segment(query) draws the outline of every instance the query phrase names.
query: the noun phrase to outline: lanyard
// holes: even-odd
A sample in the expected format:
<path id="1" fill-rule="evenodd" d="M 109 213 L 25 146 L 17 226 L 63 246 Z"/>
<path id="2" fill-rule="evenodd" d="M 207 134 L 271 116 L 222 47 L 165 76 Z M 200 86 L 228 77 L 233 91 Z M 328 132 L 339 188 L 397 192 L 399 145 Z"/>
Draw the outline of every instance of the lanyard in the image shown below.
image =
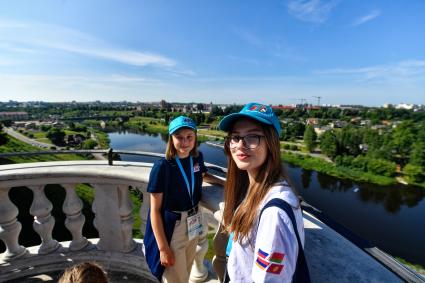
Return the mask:
<path id="1" fill-rule="evenodd" d="M 193 163 L 192 156 L 190 156 L 190 162 L 191 180 L 191 189 L 189 183 L 188 178 L 183 168 L 179 158 L 177 155 L 175 158 L 181 173 L 185 181 L 188 193 L 192 203 L 192 206 L 194 206 L 194 200 L 193 202 L 194 194 L 194 176 Z"/>

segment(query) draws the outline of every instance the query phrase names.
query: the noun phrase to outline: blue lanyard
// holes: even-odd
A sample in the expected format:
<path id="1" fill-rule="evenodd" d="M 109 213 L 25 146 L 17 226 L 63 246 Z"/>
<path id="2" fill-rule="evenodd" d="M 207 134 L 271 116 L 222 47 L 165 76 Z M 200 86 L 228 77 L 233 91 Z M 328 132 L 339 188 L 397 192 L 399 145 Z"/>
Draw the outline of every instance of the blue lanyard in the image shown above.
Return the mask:
<path id="1" fill-rule="evenodd" d="M 226 248 L 226 256 L 229 257 L 231 252 L 234 236 L 234 232 L 231 232 L 229 235 L 229 237 Z"/>
<path id="2" fill-rule="evenodd" d="M 179 158 L 177 155 L 175 158 L 181 173 L 185 181 L 188 193 L 193 207 L 194 205 L 194 200 L 193 202 L 194 194 L 194 176 L 193 163 L 192 156 L 190 156 L 190 162 L 191 180 L 191 189 L 189 183 L 188 178 L 183 168 Z"/>

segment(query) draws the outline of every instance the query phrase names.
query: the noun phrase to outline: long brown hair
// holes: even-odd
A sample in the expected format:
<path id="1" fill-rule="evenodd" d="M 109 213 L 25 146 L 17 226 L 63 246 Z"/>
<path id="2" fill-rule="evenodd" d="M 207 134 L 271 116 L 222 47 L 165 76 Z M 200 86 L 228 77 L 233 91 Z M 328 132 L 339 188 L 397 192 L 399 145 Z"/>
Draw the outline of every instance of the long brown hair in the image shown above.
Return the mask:
<path id="1" fill-rule="evenodd" d="M 228 162 L 228 167 L 227 178 L 225 186 L 225 204 L 223 216 L 224 224 L 228 231 L 234 232 L 234 240 L 248 239 L 249 232 L 253 225 L 256 217 L 258 207 L 274 183 L 278 182 L 282 177 L 282 169 L 280 153 L 280 145 L 278 135 L 273 127 L 262 123 L 258 123 L 261 127 L 263 131 L 267 149 L 267 157 L 264 163 L 260 167 L 256 176 L 254 184 L 249 184 L 249 180 L 247 172 L 238 168 L 232 157 L 228 143 L 225 143 L 225 152 Z"/>
<path id="2" fill-rule="evenodd" d="M 165 157 L 167 160 L 171 160 L 173 157 L 174 159 L 177 154 L 177 151 L 175 147 L 172 139 L 172 135 L 169 135 L 166 148 Z M 196 131 L 194 131 L 195 135 L 195 139 L 194 148 L 190 151 L 190 155 L 193 157 L 198 157 L 199 154 L 198 149 L 198 142 L 197 135 Z M 179 129 L 176 133 L 177 133 L 181 130 Z M 180 128 L 183 129 L 187 129 L 185 128 Z M 186 128 L 189 129 L 191 128 Z"/>

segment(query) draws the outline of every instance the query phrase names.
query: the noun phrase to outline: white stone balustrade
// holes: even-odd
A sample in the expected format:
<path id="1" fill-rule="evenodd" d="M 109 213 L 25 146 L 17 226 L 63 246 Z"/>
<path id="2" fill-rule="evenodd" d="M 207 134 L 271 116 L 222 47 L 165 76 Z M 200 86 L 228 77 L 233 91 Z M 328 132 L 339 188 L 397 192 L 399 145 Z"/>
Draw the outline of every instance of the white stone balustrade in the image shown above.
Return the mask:
<path id="1" fill-rule="evenodd" d="M 88 240 L 82 235 L 82 231 L 85 221 L 85 217 L 82 213 L 83 204 L 81 200 L 77 195 L 75 189 L 75 184 L 62 184 L 66 191 L 66 197 L 62 208 L 66 216 L 65 225 L 70 232 L 72 236 L 72 240 L 70 244 L 69 249 L 73 251 L 77 251 L 80 250 L 89 244 Z"/>
<path id="2" fill-rule="evenodd" d="M 142 234 L 145 229 L 149 200 L 146 191 L 147 184 L 152 164 L 135 162 L 123 162 L 117 161 L 111 166 L 104 161 L 70 161 L 66 162 L 52 162 L 6 165 L 0 166 L 0 238 L 8 250 L 0 255 L 0 282 L 56 270 L 62 270 L 73 262 L 85 260 L 94 260 L 102 262 L 108 269 L 126 272 L 155 281 L 147 267 L 142 250 L 141 240 L 133 239 L 132 233 L 134 220 L 132 214 L 133 206 L 129 196 L 129 186 L 137 189 L 143 193 L 144 200 L 140 210 Z M 11 187 L 29 187 L 34 195 L 29 214 L 34 216 L 33 228 L 41 238 L 42 244 L 37 247 L 22 247 L 18 242 L 21 225 L 17 220 L 18 210 L 8 197 Z M 72 235 L 72 241 L 64 243 L 52 238 L 52 231 L 56 222 L 51 213 L 53 206 L 44 193 L 44 187 L 49 184 L 61 184 L 65 189 L 66 194 L 62 209 L 66 216 L 65 225 Z M 76 184 L 90 184 L 93 188 L 95 197 L 92 206 L 95 217 L 94 224 L 99 233 L 99 239 L 86 239 L 82 232 L 86 217 L 82 213 L 83 203 L 76 193 Z M 208 276 L 208 271 L 203 262 L 208 248 L 207 233 L 208 225 L 204 225 L 205 229 L 198 246 L 196 258 L 191 276 L 192 282 L 202 282 Z M 206 187 L 206 199 L 201 204 L 214 212 L 219 202 L 213 197 L 208 199 L 209 192 L 215 191 L 213 186 Z M 222 192 L 214 197 L 222 198 Z"/>
<path id="3" fill-rule="evenodd" d="M 55 221 L 54 217 L 50 214 L 53 207 L 52 203 L 46 198 L 44 191 L 44 185 L 38 185 L 36 186 L 28 186 L 33 191 L 34 197 L 30 210 L 30 214 L 34 216 L 34 221 L 33 226 L 34 230 L 38 233 L 42 241 L 42 243 L 39 249 L 39 254 L 46 254 L 51 252 L 55 250 L 60 246 L 58 242 L 52 238 L 52 232 L 54 227 Z"/>
<path id="4" fill-rule="evenodd" d="M 11 202 L 8 195 L 10 188 L 0 188 L 0 239 L 5 243 L 6 247 L 6 251 L 3 256 L 4 260 L 7 261 L 15 259 L 20 257 L 26 254 L 27 250 L 23 247 L 19 245 L 18 241 L 18 237 L 20 232 L 22 228 L 21 224 L 17 220 L 18 210 L 16 206 Z"/>

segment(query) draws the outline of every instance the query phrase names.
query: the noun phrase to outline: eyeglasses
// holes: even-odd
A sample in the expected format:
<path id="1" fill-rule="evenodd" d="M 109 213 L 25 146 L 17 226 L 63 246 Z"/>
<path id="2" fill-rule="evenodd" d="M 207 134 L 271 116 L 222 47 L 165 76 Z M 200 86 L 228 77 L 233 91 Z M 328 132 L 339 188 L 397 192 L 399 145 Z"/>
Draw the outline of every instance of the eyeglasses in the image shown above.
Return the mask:
<path id="1" fill-rule="evenodd" d="M 240 140 L 244 141 L 243 142 L 243 146 L 248 149 L 254 149 L 258 147 L 260 143 L 260 139 L 264 137 L 264 135 L 260 135 L 250 134 L 243 137 L 235 135 L 228 136 L 226 139 L 227 144 L 229 145 L 230 149 L 235 149 L 239 143 Z"/>

